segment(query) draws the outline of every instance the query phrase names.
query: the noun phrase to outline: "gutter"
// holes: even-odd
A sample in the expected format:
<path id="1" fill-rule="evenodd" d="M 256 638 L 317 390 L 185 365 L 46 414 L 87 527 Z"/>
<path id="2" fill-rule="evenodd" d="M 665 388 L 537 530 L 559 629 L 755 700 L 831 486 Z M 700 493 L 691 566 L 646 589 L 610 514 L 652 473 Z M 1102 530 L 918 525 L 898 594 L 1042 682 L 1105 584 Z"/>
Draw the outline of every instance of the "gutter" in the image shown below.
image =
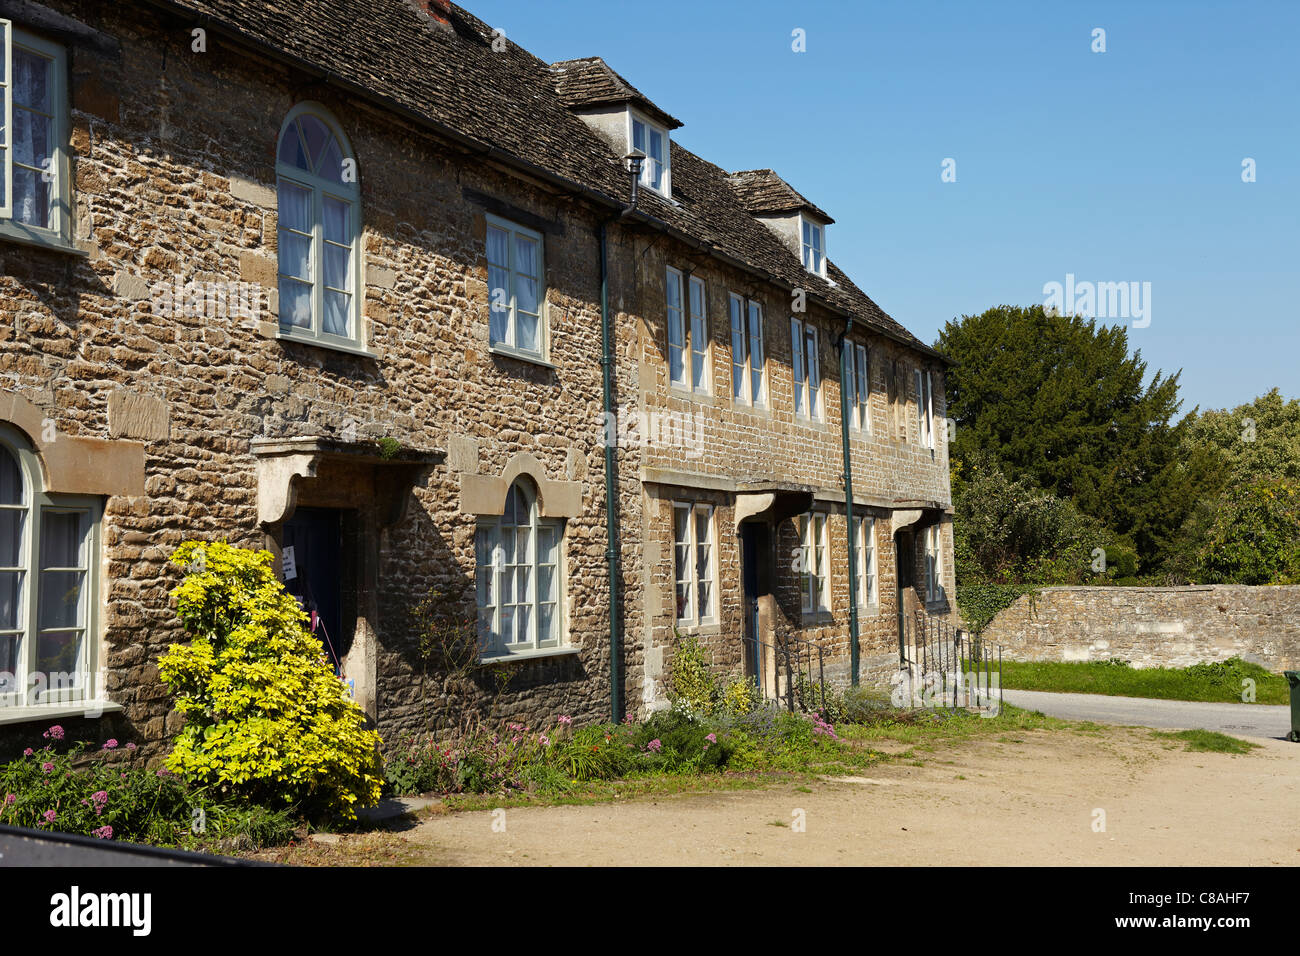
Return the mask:
<path id="1" fill-rule="evenodd" d="M 850 653 L 850 684 L 855 687 L 859 685 L 860 673 L 860 663 L 858 601 L 859 586 L 855 544 L 856 532 L 853 510 L 851 447 L 849 429 L 849 396 L 843 384 L 848 381 L 850 367 L 854 360 L 852 350 L 846 347 L 849 333 L 854 325 L 852 316 L 846 318 L 844 329 L 835 340 L 840 359 L 840 377 L 841 431 L 845 509 L 847 528 L 847 538 L 850 594 L 849 605 Z"/>

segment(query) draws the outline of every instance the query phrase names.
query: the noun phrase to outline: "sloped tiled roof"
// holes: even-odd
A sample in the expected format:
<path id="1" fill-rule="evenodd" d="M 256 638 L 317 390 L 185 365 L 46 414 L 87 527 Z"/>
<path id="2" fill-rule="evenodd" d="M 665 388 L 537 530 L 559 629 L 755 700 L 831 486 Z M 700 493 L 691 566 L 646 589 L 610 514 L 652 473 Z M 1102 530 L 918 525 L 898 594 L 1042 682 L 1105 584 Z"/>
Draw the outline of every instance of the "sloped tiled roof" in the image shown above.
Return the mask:
<path id="1" fill-rule="evenodd" d="M 658 107 L 614 70 L 599 56 L 558 62 L 550 65 L 556 76 L 555 87 L 560 100 L 572 110 L 614 104 L 632 103 L 670 129 L 682 127 L 682 123 Z"/>
<path id="2" fill-rule="evenodd" d="M 510 41 L 502 52 L 494 52 L 492 28 L 461 8 L 450 4 L 446 25 L 437 25 L 418 9 L 423 0 L 144 0 L 296 66 L 431 127 L 436 132 L 512 165 L 549 177 L 608 206 L 624 206 L 630 201 L 630 182 L 616 153 L 571 109 L 557 89 L 564 75 Z M 832 283 L 806 271 L 796 255 L 749 212 L 725 171 L 672 143 L 673 203 L 648 190 L 640 190 L 639 210 L 653 218 L 651 224 L 792 288 L 801 286 L 812 296 L 895 339 L 932 355 L 938 355 L 879 308 L 832 263 L 828 270 Z"/>
<path id="3" fill-rule="evenodd" d="M 768 213 L 807 210 L 828 223 L 835 222 L 830 216 L 799 193 L 771 169 L 758 169 L 732 173 L 728 178 L 734 188 L 740 196 L 743 204 L 748 211 L 757 215 Z"/>

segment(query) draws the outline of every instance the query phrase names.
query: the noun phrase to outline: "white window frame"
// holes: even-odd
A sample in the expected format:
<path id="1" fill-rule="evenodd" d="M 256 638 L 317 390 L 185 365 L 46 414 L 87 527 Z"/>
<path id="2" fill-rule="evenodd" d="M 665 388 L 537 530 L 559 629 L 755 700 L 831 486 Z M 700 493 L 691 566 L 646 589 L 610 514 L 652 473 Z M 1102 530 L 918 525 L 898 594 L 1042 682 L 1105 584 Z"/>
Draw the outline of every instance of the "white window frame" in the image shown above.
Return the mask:
<path id="1" fill-rule="evenodd" d="M 823 418 L 819 340 L 818 330 L 813 324 L 791 317 L 792 377 L 794 395 L 794 412 L 797 417 L 819 421 Z"/>
<path id="2" fill-rule="evenodd" d="M 850 427 L 866 434 L 871 434 L 870 397 L 870 351 L 864 344 L 845 339 L 844 348 L 848 351 L 847 360 L 846 388 L 848 395 L 851 412 Z"/>
<path id="3" fill-rule="evenodd" d="M 759 408 L 767 407 L 767 386 L 763 307 L 761 303 L 735 293 L 729 293 L 729 312 L 732 353 L 732 402 Z"/>
<path id="4" fill-rule="evenodd" d="M 698 626 L 718 623 L 717 553 L 715 511 L 713 505 L 704 502 L 672 501 L 673 560 L 674 564 L 673 591 L 674 616 L 678 624 L 684 626 Z M 708 614 L 701 606 L 701 585 L 708 585 L 711 607 Z M 677 528 L 679 513 L 686 514 L 686 540 L 679 539 Z M 702 515 L 706 523 L 706 540 L 700 541 L 698 522 Z M 687 548 L 688 566 L 683 568 L 679 559 L 680 548 Z M 684 607 L 678 604 L 678 589 L 686 587 L 686 602 Z M 704 570 L 700 569 L 701 548 L 705 549 Z"/>
<path id="5" fill-rule="evenodd" d="M 942 580 L 943 567 L 942 562 L 942 524 L 935 524 L 925 528 L 925 555 L 926 597 L 927 603 L 933 603 L 942 599 L 944 595 Z"/>
<path id="6" fill-rule="evenodd" d="M 21 572 L 19 627 L 3 633 L 20 635 L 18 670 L 7 685 L 0 685 L 0 719 L 7 708 L 53 706 L 96 700 L 102 691 L 99 672 L 100 642 L 100 583 L 102 500 L 91 496 L 51 494 L 43 490 L 42 471 L 36 455 L 17 431 L 0 425 L 0 449 L 14 456 L 24 488 L 22 506 L 5 506 L 5 510 L 20 510 L 24 515 L 19 565 L 5 570 Z M 50 676 L 38 680 L 36 670 L 41 633 L 40 608 L 46 595 L 44 573 L 81 572 L 85 577 L 78 597 L 80 606 L 80 627 L 44 629 L 48 631 L 80 631 L 82 636 L 72 686 L 54 687 Z M 42 568 L 41 531 L 47 515 L 54 512 L 78 512 L 85 515 L 87 524 L 79 568 Z"/>
<path id="7" fill-rule="evenodd" d="M 511 496 L 516 488 L 523 494 L 528 512 L 528 524 L 505 525 L 503 515 L 480 517 L 474 531 L 476 599 L 480 660 L 487 661 L 526 656 L 565 647 L 565 591 L 564 526 L 560 520 L 541 518 L 536 495 L 524 482 L 516 482 L 506 494 Z M 516 575 L 511 582 L 512 608 L 525 603 L 530 609 L 527 640 L 506 642 L 503 624 L 503 581 L 506 574 Z M 530 528 L 527 562 L 521 562 L 516 551 L 514 562 L 506 562 L 506 549 L 503 539 L 503 528 L 510 528 L 517 538 L 518 529 Z M 554 601 L 543 601 L 538 588 L 543 567 L 554 570 Z M 543 636 L 538 632 L 542 605 L 554 603 L 552 633 Z M 541 541 L 544 530 L 554 535 L 554 553 L 552 562 L 543 560 Z M 517 570 L 527 566 L 529 594 L 526 600 L 519 600 Z M 488 586 L 484 587 L 484 575 L 488 575 Z"/>
<path id="8" fill-rule="evenodd" d="M 828 516 L 826 512 L 812 511 L 799 516 L 798 527 L 803 566 L 800 578 L 801 609 L 804 615 L 813 615 L 830 613 L 830 579 L 828 535 Z"/>
<path id="9" fill-rule="evenodd" d="M 285 228 L 280 221 L 279 196 L 281 183 L 286 182 L 311 192 L 312 221 L 310 270 L 311 304 L 311 325 L 305 328 L 283 321 L 284 304 L 279 293 L 280 278 L 300 281 L 280 270 L 277 252 L 277 320 L 279 338 L 351 351 L 366 351 L 366 333 L 362 315 L 365 290 L 362 280 L 362 260 L 363 256 L 361 192 L 359 181 L 339 183 L 279 160 L 281 146 L 292 124 L 304 115 L 309 115 L 325 124 L 337 141 L 342 159 L 355 161 L 355 154 L 342 128 L 329 110 L 320 104 L 308 101 L 296 104 L 286 115 L 275 144 L 276 158 L 277 229 Z M 350 252 L 349 278 L 352 285 L 348 320 L 351 334 L 345 336 L 324 331 L 324 255 L 327 244 L 324 233 L 324 200 L 326 196 L 347 204 L 349 211 L 348 235 Z"/>
<path id="10" fill-rule="evenodd" d="M 666 267 L 665 280 L 665 307 L 669 382 L 672 387 L 700 394 L 708 394 L 710 389 L 710 361 L 706 290 L 705 282 L 698 277 L 672 267 Z M 674 349 L 678 352 L 681 365 L 680 374 L 674 377 L 673 368 Z M 677 306 L 673 305 L 671 291 L 674 287 L 677 292 Z M 698 372 L 696 368 L 697 356 L 699 361 Z M 674 343 L 674 331 L 678 339 Z"/>
<path id="11" fill-rule="evenodd" d="M 870 608 L 878 606 L 878 557 L 875 536 L 875 517 L 855 515 L 854 520 L 856 527 L 854 546 L 855 550 L 854 560 L 857 571 L 858 593 L 854 596 L 857 608 Z"/>
<path id="12" fill-rule="evenodd" d="M 917 397 L 918 433 L 918 444 L 929 449 L 934 450 L 934 440 L 931 372 L 916 367 L 914 371 L 914 381 Z"/>
<path id="13" fill-rule="evenodd" d="M 507 299 L 506 341 L 492 341 L 490 312 L 500 304 L 491 285 L 487 254 L 486 232 L 484 243 L 484 274 L 488 278 L 489 320 L 489 350 L 529 359 L 549 360 L 549 332 L 545 252 L 545 243 L 542 234 L 517 223 L 489 213 L 486 217 L 487 228 L 496 228 L 507 233 L 507 245 L 510 262 L 505 266 L 510 282 Z M 518 302 L 515 286 L 518 277 L 522 275 L 516 267 L 516 235 L 534 241 L 537 247 L 538 317 L 538 346 L 537 350 L 522 348 L 516 344 L 518 325 Z"/>
<path id="14" fill-rule="evenodd" d="M 640 148 L 635 146 L 635 132 L 636 124 L 641 124 L 645 131 L 645 142 L 646 148 L 641 150 L 647 155 L 642 165 L 640 176 L 640 185 L 667 198 L 671 198 L 671 142 L 668 129 L 661 125 L 650 120 L 646 115 L 630 108 L 627 112 L 627 141 L 629 149 Z M 651 132 L 660 133 L 663 153 L 661 165 L 661 187 L 653 185 L 654 170 L 652 164 L 658 161 L 652 157 L 649 150 Z"/>
<path id="15" fill-rule="evenodd" d="M 69 137 L 70 124 L 67 77 L 68 73 L 66 48 L 20 29 L 8 20 L 0 19 L 3 48 L 2 94 L 3 98 L 3 130 L 0 135 L 3 199 L 0 203 L 0 238 L 29 244 L 71 248 L 72 209 Z M 41 227 L 17 221 L 14 217 L 13 159 L 13 51 L 16 46 L 51 60 L 49 95 L 52 151 L 49 160 L 51 206 L 49 227 Z"/>
<path id="16" fill-rule="evenodd" d="M 825 278 L 827 274 L 826 233 L 824 225 L 816 222 L 804 214 L 800 214 L 800 237 L 801 261 L 807 271 Z M 817 261 L 812 261 L 815 253 Z"/>

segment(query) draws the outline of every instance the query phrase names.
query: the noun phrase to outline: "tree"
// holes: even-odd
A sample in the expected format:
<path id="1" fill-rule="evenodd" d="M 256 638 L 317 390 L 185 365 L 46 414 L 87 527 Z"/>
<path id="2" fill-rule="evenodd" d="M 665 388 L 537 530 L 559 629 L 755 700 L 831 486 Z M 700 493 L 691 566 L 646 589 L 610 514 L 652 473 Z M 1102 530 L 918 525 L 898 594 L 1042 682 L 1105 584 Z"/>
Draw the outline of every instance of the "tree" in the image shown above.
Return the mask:
<path id="1" fill-rule="evenodd" d="M 1001 306 L 947 323 L 935 345 L 956 363 L 947 376 L 948 409 L 957 426 L 953 457 L 990 456 L 1012 481 L 1024 478 L 1098 520 L 1116 536 L 1133 544 L 1146 568 L 1162 563 L 1170 544 L 1211 481 L 1214 453 L 1203 447 L 1189 452 L 1186 442 L 1189 419 L 1174 420 L 1182 404 L 1178 397 L 1179 372 L 1169 377 L 1157 371 L 1147 383 L 1147 366 L 1138 351 L 1130 356 L 1126 328 L 1100 326 L 1093 320 L 1047 312 L 1042 306 Z"/>
<path id="2" fill-rule="evenodd" d="M 1209 447 L 1215 449 L 1226 465 L 1223 474 L 1226 484 L 1250 484 L 1272 476 L 1300 481 L 1300 400 L 1285 400 L 1276 387 L 1267 393 L 1232 410 L 1206 410 L 1191 422 L 1187 435 L 1188 448 Z"/>
<path id="3" fill-rule="evenodd" d="M 1236 583 L 1258 585 L 1300 583 L 1300 482 L 1287 478 L 1269 478 L 1249 485 L 1234 485 L 1228 489 L 1199 555 L 1198 578 L 1205 583 Z"/>

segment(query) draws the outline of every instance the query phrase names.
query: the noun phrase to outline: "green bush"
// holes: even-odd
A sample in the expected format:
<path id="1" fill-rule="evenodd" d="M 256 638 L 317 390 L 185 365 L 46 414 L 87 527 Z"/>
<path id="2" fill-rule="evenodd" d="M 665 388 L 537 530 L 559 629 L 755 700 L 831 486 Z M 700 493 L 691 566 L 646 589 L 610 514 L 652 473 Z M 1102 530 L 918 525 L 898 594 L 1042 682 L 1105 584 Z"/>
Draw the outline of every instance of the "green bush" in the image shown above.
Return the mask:
<path id="1" fill-rule="evenodd" d="M 254 803 L 293 808 L 310 818 L 355 818 L 355 807 L 373 805 L 381 793 L 378 734 L 365 729 L 365 717 L 326 662 L 319 642 L 303 626 L 308 617 L 272 574 L 270 553 L 234 548 L 225 543 L 186 542 L 171 559 L 189 572 L 173 593 L 180 617 L 192 639 L 188 645 L 172 645 L 159 661 L 159 672 L 185 718 L 166 766 L 189 782 Z"/>
<path id="2" fill-rule="evenodd" d="M 296 825 L 288 813 L 260 807 L 245 807 L 215 802 L 209 793 L 189 787 L 181 778 L 165 770 L 153 770 L 109 760 L 115 750 L 134 751 L 134 743 L 121 748 L 113 738 L 93 750 L 88 742 L 77 742 L 61 750 L 56 746 L 65 736 L 62 726 L 54 725 L 44 733 L 49 742 L 40 749 L 28 748 L 23 756 L 0 766 L 0 823 L 99 838 L 164 846 L 208 847 L 226 851 L 258 848 L 288 842 Z"/>
<path id="3" fill-rule="evenodd" d="M 711 661 L 694 636 L 678 638 L 669 666 L 668 697 L 679 709 L 696 716 L 706 717 L 712 714 L 721 696 L 720 689 L 710 670 Z"/>

